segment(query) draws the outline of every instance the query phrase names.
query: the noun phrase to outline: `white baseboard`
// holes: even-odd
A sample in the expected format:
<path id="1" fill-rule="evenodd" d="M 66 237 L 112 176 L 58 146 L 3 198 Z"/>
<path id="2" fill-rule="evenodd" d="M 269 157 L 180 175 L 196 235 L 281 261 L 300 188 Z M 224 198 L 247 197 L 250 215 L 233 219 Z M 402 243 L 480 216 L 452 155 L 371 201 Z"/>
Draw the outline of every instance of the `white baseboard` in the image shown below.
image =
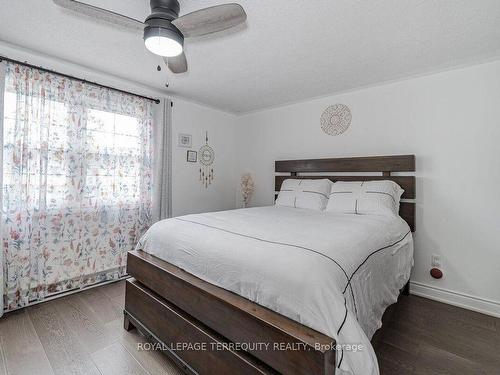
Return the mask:
<path id="1" fill-rule="evenodd" d="M 410 286 L 410 293 L 419 296 L 445 303 L 478 312 L 500 318 L 500 302 L 487 299 L 481 298 L 466 294 L 444 289 L 437 287 L 424 284 L 417 282 L 411 281 Z"/>

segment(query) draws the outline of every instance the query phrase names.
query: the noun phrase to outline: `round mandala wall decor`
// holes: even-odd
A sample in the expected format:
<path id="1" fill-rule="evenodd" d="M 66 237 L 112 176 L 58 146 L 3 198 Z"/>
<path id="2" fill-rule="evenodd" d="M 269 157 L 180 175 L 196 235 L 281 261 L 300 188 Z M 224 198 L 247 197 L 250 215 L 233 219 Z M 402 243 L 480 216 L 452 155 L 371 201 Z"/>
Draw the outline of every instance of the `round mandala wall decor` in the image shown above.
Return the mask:
<path id="1" fill-rule="evenodd" d="M 323 113 L 321 117 L 321 127 L 324 132 L 329 135 L 335 136 L 339 135 L 343 133 L 347 130 L 350 125 L 352 117 L 350 110 L 346 105 L 342 104 L 334 104 L 336 105 L 329 106 Z"/>

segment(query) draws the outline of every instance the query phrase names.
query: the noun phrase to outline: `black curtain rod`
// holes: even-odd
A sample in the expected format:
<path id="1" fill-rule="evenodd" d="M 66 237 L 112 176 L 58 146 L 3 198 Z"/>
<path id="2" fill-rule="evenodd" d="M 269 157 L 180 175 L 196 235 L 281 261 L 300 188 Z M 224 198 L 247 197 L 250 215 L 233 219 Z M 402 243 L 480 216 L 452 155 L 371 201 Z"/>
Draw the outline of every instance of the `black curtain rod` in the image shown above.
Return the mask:
<path id="1" fill-rule="evenodd" d="M 13 63 L 19 64 L 46 72 L 54 74 L 74 80 L 76 80 L 84 83 L 93 85 L 113 90 L 119 92 L 131 95 L 145 99 L 150 100 L 157 104 L 161 103 L 159 99 L 152 98 L 127 91 L 90 81 L 52 70 L 44 68 L 41 66 L 37 66 L 21 61 L 5 57 L 0 55 L 0 62 L 7 61 Z"/>

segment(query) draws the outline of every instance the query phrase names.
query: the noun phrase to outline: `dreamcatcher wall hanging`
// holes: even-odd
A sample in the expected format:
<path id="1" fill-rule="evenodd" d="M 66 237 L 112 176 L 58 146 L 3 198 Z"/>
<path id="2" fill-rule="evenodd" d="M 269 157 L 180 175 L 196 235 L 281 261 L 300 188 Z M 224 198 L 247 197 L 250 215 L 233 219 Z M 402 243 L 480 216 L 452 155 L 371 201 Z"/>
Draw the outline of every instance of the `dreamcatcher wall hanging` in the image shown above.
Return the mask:
<path id="1" fill-rule="evenodd" d="M 215 158 L 215 154 L 213 149 L 208 144 L 208 132 L 206 132 L 206 143 L 200 148 L 199 153 L 200 171 L 199 169 L 200 175 L 199 179 L 206 188 L 213 182 L 214 178 L 214 174 L 213 165 Z"/>

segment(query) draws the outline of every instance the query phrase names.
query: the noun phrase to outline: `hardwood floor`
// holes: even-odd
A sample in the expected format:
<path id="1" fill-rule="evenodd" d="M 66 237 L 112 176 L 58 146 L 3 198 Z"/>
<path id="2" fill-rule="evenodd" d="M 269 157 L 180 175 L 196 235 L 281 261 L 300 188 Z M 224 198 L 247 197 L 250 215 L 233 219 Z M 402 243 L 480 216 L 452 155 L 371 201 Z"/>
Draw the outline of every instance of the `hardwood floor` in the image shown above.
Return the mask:
<path id="1" fill-rule="evenodd" d="M 404 374 L 449 375 L 469 374 L 473 375 L 486 374 L 500 374 L 500 319 L 452 306 L 415 296 L 402 296 L 399 302 L 388 309 L 383 317 L 383 328 L 377 332 L 372 340 L 379 362 L 380 371 L 382 375 Z"/>
<path id="2" fill-rule="evenodd" d="M 180 375 L 181 373 L 169 359 L 160 352 L 137 350 L 137 343 L 146 341 L 136 330 L 127 333 L 122 327 L 123 321 L 124 282 L 118 282 L 10 313 L 0 320 L 0 375 L 64 375 L 74 374 L 121 375 Z M 414 296 L 403 296 L 398 304 L 390 307 L 384 316 L 384 326 L 372 340 L 377 354 L 382 375 L 433 374 L 500 374 L 500 319 L 495 318 Z"/>
<path id="3" fill-rule="evenodd" d="M 123 328 L 123 314 L 125 283 L 121 281 L 116 283 L 110 284 L 30 307 L 7 315 L 0 319 L 0 375 L 115 375 L 180 375 L 181 373 L 167 357 L 159 352 L 137 350 L 137 343 L 146 341 L 136 330 L 127 333 Z"/>

